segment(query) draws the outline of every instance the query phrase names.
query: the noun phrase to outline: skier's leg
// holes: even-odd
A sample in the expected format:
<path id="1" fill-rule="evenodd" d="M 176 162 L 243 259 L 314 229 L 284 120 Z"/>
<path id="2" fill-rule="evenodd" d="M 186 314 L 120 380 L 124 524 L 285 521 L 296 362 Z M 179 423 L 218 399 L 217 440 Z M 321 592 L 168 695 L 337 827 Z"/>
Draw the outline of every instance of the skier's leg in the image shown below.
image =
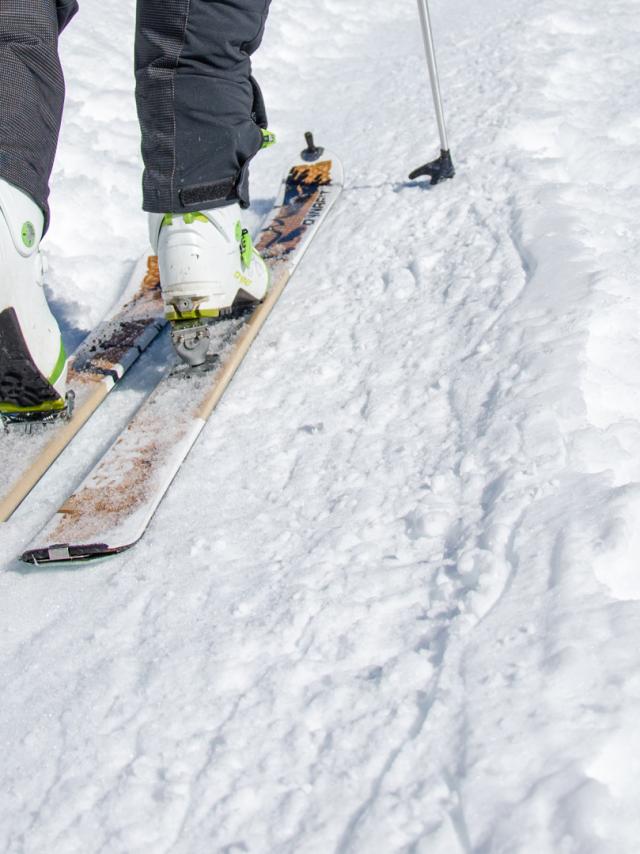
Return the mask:
<path id="1" fill-rule="evenodd" d="M 262 148 L 266 116 L 260 90 L 252 77 L 250 56 L 261 43 L 270 0 L 138 0 L 136 51 L 137 106 L 141 125 L 144 162 L 143 203 L 150 216 L 151 240 L 158 252 L 168 318 L 175 321 L 215 315 L 239 299 L 261 300 L 267 288 L 267 270 L 240 226 L 240 208 L 249 206 L 248 162 Z"/>
<path id="2" fill-rule="evenodd" d="M 270 0 L 138 0 L 136 54 L 137 103 L 141 126 L 145 172 L 143 184 L 145 210 L 159 213 L 198 210 L 202 206 L 213 207 L 237 201 L 248 206 L 247 162 L 262 146 L 261 127 L 267 126 L 260 92 L 251 77 L 250 56 L 260 44 Z"/>
<path id="3" fill-rule="evenodd" d="M 48 184 L 57 145 L 64 97 L 64 83 L 57 47 L 59 33 L 78 8 L 75 0 L 3 0 L 0 4 L 0 177 L 29 195 L 41 207 L 48 221 Z"/>
<path id="4" fill-rule="evenodd" d="M 44 293 L 39 243 L 48 223 L 48 185 L 58 138 L 64 94 L 64 84 L 57 51 L 58 35 L 77 9 L 76 0 L 2 0 L 0 4 L 0 412 L 11 412 L 17 409 L 54 409 L 63 405 L 65 378 L 65 357 L 59 327 L 49 309 Z"/>

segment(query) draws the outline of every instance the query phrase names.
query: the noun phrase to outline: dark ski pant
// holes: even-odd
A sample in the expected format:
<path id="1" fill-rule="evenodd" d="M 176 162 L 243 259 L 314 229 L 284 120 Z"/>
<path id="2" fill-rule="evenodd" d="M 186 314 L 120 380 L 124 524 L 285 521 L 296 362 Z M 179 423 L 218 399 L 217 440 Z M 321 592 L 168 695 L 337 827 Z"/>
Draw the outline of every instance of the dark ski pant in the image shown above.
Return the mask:
<path id="1" fill-rule="evenodd" d="M 251 75 L 250 57 L 261 42 L 270 0 L 138 0 L 135 56 L 136 98 L 142 136 L 144 209 L 153 212 L 185 212 L 237 202 L 248 206 L 248 162 L 261 147 L 266 115 L 260 90 Z M 64 98 L 64 82 L 58 54 L 58 36 L 79 8 L 76 0 L 0 0 L 0 176 L 30 195 L 43 208 L 48 223 L 48 185 L 56 150 Z"/>

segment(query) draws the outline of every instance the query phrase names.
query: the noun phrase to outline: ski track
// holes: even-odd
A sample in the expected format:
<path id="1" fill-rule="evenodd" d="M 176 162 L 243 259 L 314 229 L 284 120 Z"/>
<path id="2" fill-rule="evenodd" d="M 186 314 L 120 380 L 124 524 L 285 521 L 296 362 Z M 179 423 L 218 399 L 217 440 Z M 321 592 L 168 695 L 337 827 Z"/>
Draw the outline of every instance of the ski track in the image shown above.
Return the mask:
<path id="1" fill-rule="evenodd" d="M 637 8 L 630 0 L 579 7 L 560 0 L 431 3 L 458 177 L 437 189 L 418 187 L 403 176 L 431 155 L 436 140 L 414 5 L 316 0 L 274 2 L 265 44 L 255 63 L 282 146 L 264 154 L 253 169 L 254 226 L 271 198 L 288 150 L 298 150 L 304 128 L 344 157 L 346 190 L 135 551 L 79 571 L 22 572 L 14 558 L 121 427 L 166 359 L 167 343 L 155 347 L 3 530 L 2 624 L 3 746 L 0 850 L 11 854 L 97 852 L 336 852 L 617 854 L 637 851 L 639 648 L 638 514 L 640 510 L 639 303 L 635 290 L 638 217 Z M 72 342 L 105 311 L 126 279 L 146 236 L 138 204 L 137 132 L 129 72 L 133 4 L 84 0 L 82 14 L 63 37 L 70 96 L 53 191 L 54 223 L 48 240 L 51 293 Z"/>

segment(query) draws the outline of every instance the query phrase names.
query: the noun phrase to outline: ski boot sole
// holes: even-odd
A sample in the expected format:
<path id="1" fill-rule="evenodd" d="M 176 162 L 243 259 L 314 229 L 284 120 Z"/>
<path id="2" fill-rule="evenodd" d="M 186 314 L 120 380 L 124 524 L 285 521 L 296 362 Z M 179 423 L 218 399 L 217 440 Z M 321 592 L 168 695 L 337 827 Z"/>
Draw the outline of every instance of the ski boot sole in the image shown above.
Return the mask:
<path id="1" fill-rule="evenodd" d="M 20 327 L 15 309 L 9 307 L 0 313 L 0 414 L 10 414 L 24 412 L 45 414 L 65 408 L 65 402 L 33 362 Z"/>

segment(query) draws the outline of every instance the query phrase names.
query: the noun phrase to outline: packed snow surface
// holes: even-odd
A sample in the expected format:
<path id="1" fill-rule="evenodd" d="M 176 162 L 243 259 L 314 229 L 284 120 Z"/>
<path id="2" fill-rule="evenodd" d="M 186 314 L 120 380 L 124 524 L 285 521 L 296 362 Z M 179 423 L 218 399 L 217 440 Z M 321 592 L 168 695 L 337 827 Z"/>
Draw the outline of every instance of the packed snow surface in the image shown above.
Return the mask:
<path id="1" fill-rule="evenodd" d="M 254 228 L 274 197 L 280 171 L 308 128 L 344 159 L 346 190 L 136 549 L 118 558 L 77 571 L 24 571 L 16 557 L 104 450 L 159 375 L 169 347 L 158 343 L 2 530 L 0 850 L 14 854 L 71 854 L 413 852 L 424 854 L 633 854 L 640 846 L 640 300 L 637 287 L 640 209 L 639 8 L 636 0 L 431 0 L 456 178 L 434 189 L 410 182 L 405 175 L 437 152 L 438 142 L 414 0 L 276 0 L 256 66 L 281 145 L 261 155 L 253 167 Z M 72 347 L 116 300 L 146 242 L 146 223 L 139 210 L 139 157 L 131 69 L 134 0 L 83 0 L 81 13 L 61 39 L 69 94 L 53 185 L 53 226 L 47 240 L 50 294 Z"/>

